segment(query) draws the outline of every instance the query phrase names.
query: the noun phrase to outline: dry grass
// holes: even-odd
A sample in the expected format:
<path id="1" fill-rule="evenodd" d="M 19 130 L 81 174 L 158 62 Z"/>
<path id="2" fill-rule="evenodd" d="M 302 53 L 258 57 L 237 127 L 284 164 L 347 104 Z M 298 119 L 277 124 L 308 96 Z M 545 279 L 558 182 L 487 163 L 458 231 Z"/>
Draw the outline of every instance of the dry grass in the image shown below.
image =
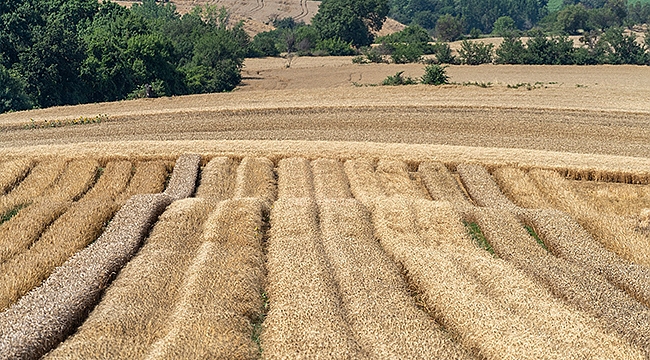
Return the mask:
<path id="1" fill-rule="evenodd" d="M 27 177 L 21 182 L 7 195 L 0 197 L 0 214 L 3 214 L 17 206 L 28 203 L 45 192 L 49 187 L 53 185 L 65 169 L 67 162 L 61 159 L 52 161 L 46 160 L 39 163 L 32 169 Z"/>
<path id="2" fill-rule="evenodd" d="M 327 260 L 320 235 L 317 215 L 319 211 L 314 200 L 306 198 L 280 198 L 274 205 L 271 215 L 272 228 L 268 246 L 268 284 L 267 288 L 270 304 L 270 309 L 264 323 L 261 338 L 264 358 L 324 358 L 351 359 L 365 357 L 354 337 L 352 330 L 345 320 L 335 280 Z"/>
<path id="3" fill-rule="evenodd" d="M 196 154 L 182 154 L 177 160 L 171 177 L 168 184 L 165 194 L 176 200 L 187 198 L 194 193 L 196 186 L 198 172 L 201 159 L 201 156 Z"/>
<path id="4" fill-rule="evenodd" d="M 104 233 L 95 243 L 78 253 L 55 271 L 42 285 L 22 298 L 13 306 L 0 314 L 0 357 L 37 358 L 43 355 L 63 341 L 83 320 L 96 303 L 113 276 L 133 255 L 156 218 L 171 201 L 168 197 L 160 195 L 145 195 L 132 198 L 116 215 L 113 221 Z M 55 359 L 59 351 L 49 355 Z"/>
<path id="5" fill-rule="evenodd" d="M 253 359 L 259 357 L 259 349 L 251 337 L 252 331 L 251 321 L 259 316 L 262 306 L 261 292 L 264 275 L 263 257 L 261 239 L 262 215 L 263 207 L 262 202 L 256 199 L 243 199 L 222 201 L 204 223 L 203 241 L 186 273 L 174 308 L 168 320 L 168 332 L 151 346 L 146 359 L 219 358 Z"/>
<path id="6" fill-rule="evenodd" d="M 50 354 L 51 358 L 83 359 L 92 358 L 144 358 L 149 351 L 151 345 L 169 332 L 168 320 L 174 309 L 174 305 L 181 294 L 184 275 L 202 242 L 201 232 L 203 223 L 212 210 L 206 201 L 199 199 L 187 199 L 174 202 L 160 217 L 137 255 L 122 269 L 117 277 L 103 295 L 102 299 L 75 333 Z"/>
<path id="7" fill-rule="evenodd" d="M 273 162 L 266 158 L 258 158 L 246 157 L 241 162 L 237 170 L 237 175 L 235 183 L 235 187 L 234 198 L 244 198 L 249 197 L 260 198 L 270 206 L 277 196 L 277 191 L 274 170 L 274 166 Z"/>
<path id="8" fill-rule="evenodd" d="M 14 185 L 24 178 L 35 163 L 32 159 L 22 158 L 23 159 L 11 160 L 0 163 L 0 196 L 4 195 L 14 187 Z"/>
<path id="9" fill-rule="evenodd" d="M 197 189 L 196 196 L 202 198 L 209 198 L 217 200 L 223 200 L 232 198 L 234 191 L 238 163 L 231 158 L 223 157 L 216 157 L 211 160 L 208 163 L 202 170 L 199 185 Z"/>

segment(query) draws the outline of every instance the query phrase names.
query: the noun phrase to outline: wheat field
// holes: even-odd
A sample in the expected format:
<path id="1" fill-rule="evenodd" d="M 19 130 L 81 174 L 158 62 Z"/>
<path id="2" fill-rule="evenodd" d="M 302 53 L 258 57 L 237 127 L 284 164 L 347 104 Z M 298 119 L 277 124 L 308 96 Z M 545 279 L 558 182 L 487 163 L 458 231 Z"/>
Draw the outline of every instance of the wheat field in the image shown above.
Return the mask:
<path id="1" fill-rule="evenodd" d="M 529 67 L 508 66 L 450 67 L 449 72 L 459 83 L 440 87 L 415 86 L 393 87 L 365 86 L 402 69 L 394 65 L 353 65 L 336 58 L 299 58 L 288 68 L 278 59 L 247 61 L 243 85 L 234 92 L 52 108 L 0 115 L 0 358 L 15 359 L 281 359 L 650 359 L 650 88 L 647 67 Z M 508 88 L 514 82 L 544 83 L 531 90 Z M 71 125 L 78 117 L 102 119 L 91 124 Z M 492 82 L 489 87 L 462 85 L 463 81 Z M 422 68 L 408 65 L 412 77 Z"/>

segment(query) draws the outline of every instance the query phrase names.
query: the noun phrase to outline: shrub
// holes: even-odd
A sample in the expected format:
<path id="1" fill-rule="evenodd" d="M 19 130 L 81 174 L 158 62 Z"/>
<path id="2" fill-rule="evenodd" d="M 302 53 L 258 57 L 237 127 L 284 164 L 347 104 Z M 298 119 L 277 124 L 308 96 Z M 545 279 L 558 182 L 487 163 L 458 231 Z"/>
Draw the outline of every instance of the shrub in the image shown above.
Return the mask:
<path id="1" fill-rule="evenodd" d="M 508 36 L 504 38 L 503 43 L 496 50 L 496 63 L 501 64 L 522 64 L 526 63 L 527 59 L 527 50 L 523 43 L 519 37 L 512 36 Z"/>
<path id="2" fill-rule="evenodd" d="M 325 39 L 318 42 L 316 46 L 316 51 L 322 52 L 326 55 L 339 56 L 347 56 L 356 54 L 356 50 L 352 47 L 351 43 L 347 43 L 339 38 L 334 38 L 332 39 Z"/>
<path id="3" fill-rule="evenodd" d="M 421 79 L 421 84 L 436 85 L 448 84 L 448 77 L 446 73 L 446 66 L 441 66 L 437 64 L 432 64 L 425 67 L 425 72 Z"/>
<path id="4" fill-rule="evenodd" d="M 418 62 L 421 60 L 423 53 L 422 47 L 418 44 L 393 44 L 394 49 L 391 55 L 393 62 L 397 64 L 412 63 Z"/>
<path id="5" fill-rule="evenodd" d="M 397 72 L 394 76 L 389 76 L 385 79 L 383 80 L 382 85 L 394 86 L 401 85 L 410 85 L 415 84 L 418 82 L 416 80 L 409 77 L 404 78 L 402 74 L 403 74 L 403 71 L 399 71 L 401 72 Z"/>
<path id="6" fill-rule="evenodd" d="M 457 59 L 453 54 L 452 56 L 452 51 L 448 43 L 435 43 L 432 47 L 432 53 L 435 54 L 438 63 L 443 64 L 457 64 Z"/>
<path id="7" fill-rule="evenodd" d="M 493 44 L 487 44 L 479 42 L 472 42 L 464 40 L 461 45 L 461 49 L 459 50 L 459 54 L 460 60 L 462 64 L 473 65 L 477 65 L 487 63 L 491 63 L 493 56 Z"/>

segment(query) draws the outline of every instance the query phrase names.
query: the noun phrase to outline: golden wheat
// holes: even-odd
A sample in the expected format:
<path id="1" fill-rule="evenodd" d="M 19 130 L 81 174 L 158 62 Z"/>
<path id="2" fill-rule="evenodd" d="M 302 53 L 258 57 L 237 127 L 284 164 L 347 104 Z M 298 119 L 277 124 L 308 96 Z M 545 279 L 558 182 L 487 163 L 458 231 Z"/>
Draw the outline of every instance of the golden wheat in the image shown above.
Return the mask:
<path id="1" fill-rule="evenodd" d="M 650 238 L 634 230 L 637 222 L 615 215 L 600 214 L 594 206 L 580 199 L 571 188 L 569 181 L 563 178 L 556 172 L 533 169 L 530 173 L 536 184 L 544 193 L 547 198 L 554 202 L 556 206 L 570 214 L 603 245 L 609 250 L 614 252 L 625 259 L 646 266 L 650 266 L 650 252 L 647 248 L 650 244 Z"/>
<path id="2" fill-rule="evenodd" d="M 183 154 L 178 158 L 174 167 L 174 170 L 168 184 L 165 194 L 176 200 L 185 198 L 191 196 L 195 190 L 197 177 L 201 158 L 201 156 L 196 154 Z"/>
<path id="3" fill-rule="evenodd" d="M 273 173 L 274 165 L 269 159 L 263 158 L 253 158 L 247 157 L 242 160 L 237 170 L 237 175 L 235 185 L 234 198 L 254 197 L 263 199 L 269 205 L 274 201 L 277 195 L 277 191 L 274 172 Z"/>
<path id="4" fill-rule="evenodd" d="M 166 162 L 154 160 L 155 161 L 149 161 L 137 163 L 135 166 L 134 172 L 126 190 L 118 196 L 117 201 L 119 204 L 123 204 L 132 196 L 138 194 L 145 194 L 158 193 L 164 191 L 165 183 L 168 173 Z"/>
<path id="5" fill-rule="evenodd" d="M 339 199 L 335 200 L 320 200 L 319 205 L 324 248 L 338 284 L 346 317 L 361 346 L 371 358 L 426 359 L 433 357 L 441 359 L 454 359 L 471 358 L 467 352 L 456 343 L 425 313 L 416 307 L 414 300 L 409 296 L 406 285 L 396 265 L 388 258 L 374 238 L 370 215 L 358 201 L 351 199 Z"/>
<path id="6" fill-rule="evenodd" d="M 364 356 L 354 337 L 351 329 L 345 320 L 335 282 L 328 265 L 324 249 L 319 235 L 317 217 L 318 210 L 314 200 L 306 198 L 280 198 L 274 205 L 271 215 L 271 235 L 269 240 L 267 265 L 268 275 L 268 284 L 267 288 L 270 304 L 270 309 L 264 323 L 261 338 L 264 358 L 310 358 L 317 357 L 350 359 Z"/>
<path id="7" fill-rule="evenodd" d="M 278 165 L 278 195 L 281 199 L 283 197 L 304 198 L 314 198 L 314 188 L 310 164 L 305 158 L 285 158 L 280 161 Z"/>
<path id="8" fill-rule="evenodd" d="M 261 243 L 261 221 L 263 205 L 258 199 L 226 200 L 219 204 L 204 225 L 203 242 L 190 266 L 186 271 L 184 281 L 174 310 L 169 319 L 170 325 L 169 332 L 152 345 L 147 359 L 210 358 L 234 358 L 241 359 L 258 357 L 258 348 L 251 338 L 252 330 L 251 321 L 259 316 L 262 306 L 261 296 L 263 276 L 263 257 Z"/>
<path id="9" fill-rule="evenodd" d="M 315 194 L 318 199 L 352 198 L 352 196 L 348 182 L 342 163 L 336 160 L 320 158 L 311 162 Z"/>
<path id="10" fill-rule="evenodd" d="M 28 207 L 22 210 L 14 217 L 5 223 L 0 228 L 0 265 L 14 256 L 28 249 L 40 237 L 44 230 L 70 207 L 71 202 L 52 201 L 46 198 L 33 203 Z"/>
<path id="11" fill-rule="evenodd" d="M 118 358 L 143 358 L 149 351 L 152 344 L 168 333 L 168 320 L 181 289 L 184 274 L 201 243 L 201 228 L 211 209 L 208 203 L 200 199 L 187 199 L 174 202 L 160 217 L 143 246 L 132 260 L 125 266 L 107 290 L 99 303 L 74 335 L 69 338 L 50 354 L 51 358 L 72 358 L 77 359 L 105 357 Z"/>
<path id="12" fill-rule="evenodd" d="M 643 357 L 637 349 L 627 345 L 616 337 L 601 330 L 595 321 L 566 307 L 508 263 L 491 257 L 488 253 L 470 246 L 470 240 L 466 239 L 459 244 L 448 243 L 448 237 L 468 237 L 460 221 L 460 214 L 455 215 L 456 225 L 448 228 L 450 205 L 420 204 L 427 206 L 418 212 L 429 211 L 425 221 L 420 222 L 414 209 L 409 210 L 408 201 L 395 199 L 378 201 L 373 219 L 382 245 L 392 257 L 403 265 L 414 283 L 422 293 L 433 316 L 458 337 L 462 344 L 475 351 L 477 355 L 489 358 L 554 358 L 592 357 L 609 358 L 638 358 Z M 437 238 L 433 238 L 418 230 L 418 222 L 428 228 L 436 227 L 439 234 L 450 235 Z M 439 216 L 442 223 L 431 221 Z"/>
<path id="13" fill-rule="evenodd" d="M 516 206 L 507 198 L 506 198 L 485 168 L 479 165 L 469 164 L 459 164 L 456 168 L 463 184 L 472 199 L 478 206 L 489 207 L 511 211 L 516 210 Z"/>
<path id="14" fill-rule="evenodd" d="M 207 165 L 202 169 L 199 185 L 195 196 L 203 198 L 211 198 L 217 200 L 223 200 L 232 198 L 234 191 L 237 168 L 238 163 L 234 159 L 225 157 L 215 157 L 209 161 Z"/>
<path id="15" fill-rule="evenodd" d="M 171 201 L 166 195 L 136 195 L 119 211 L 107 229 L 97 241 L 77 254 L 60 267 L 39 287 L 22 298 L 13 306 L 0 314 L 0 357 L 38 358 L 56 346 L 68 336 L 83 320 L 96 303 L 113 276 L 134 254 L 148 230 L 157 217 Z"/>
<path id="16" fill-rule="evenodd" d="M 27 158 L 22 158 L 20 159 L 7 161 L 0 163 L 0 196 L 5 194 L 11 190 L 14 186 L 16 184 L 26 176 L 34 164 L 34 160 Z"/>
<path id="17" fill-rule="evenodd" d="M 3 214 L 17 206 L 23 205 L 28 203 L 45 192 L 59 177 L 66 167 L 67 161 L 60 159 L 55 161 L 44 160 L 39 163 L 33 168 L 25 179 L 21 182 L 8 194 L 0 198 L 0 214 Z"/>

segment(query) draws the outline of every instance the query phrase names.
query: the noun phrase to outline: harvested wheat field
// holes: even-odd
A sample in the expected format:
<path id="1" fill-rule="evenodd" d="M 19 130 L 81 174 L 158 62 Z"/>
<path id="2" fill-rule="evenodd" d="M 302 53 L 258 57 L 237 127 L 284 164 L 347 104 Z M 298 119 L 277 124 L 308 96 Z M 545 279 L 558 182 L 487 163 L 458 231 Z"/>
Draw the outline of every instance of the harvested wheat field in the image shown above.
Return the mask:
<path id="1" fill-rule="evenodd" d="M 650 94 L 650 67 L 532 67 L 508 66 L 450 67 L 448 71 L 455 84 L 442 86 L 368 86 L 400 70 L 419 77 L 422 65 L 353 65 L 347 58 L 297 58 L 288 69 L 283 59 L 248 60 L 242 86 L 235 92 L 52 108 L 0 115 L 0 358 L 13 359 L 528 359 L 650 359 Z M 72 125 L 79 117 L 101 119 L 85 125 Z M 536 84 L 531 90 L 506 86 L 522 82 Z M 468 81 L 492 83 L 487 87 L 461 84 Z"/>

